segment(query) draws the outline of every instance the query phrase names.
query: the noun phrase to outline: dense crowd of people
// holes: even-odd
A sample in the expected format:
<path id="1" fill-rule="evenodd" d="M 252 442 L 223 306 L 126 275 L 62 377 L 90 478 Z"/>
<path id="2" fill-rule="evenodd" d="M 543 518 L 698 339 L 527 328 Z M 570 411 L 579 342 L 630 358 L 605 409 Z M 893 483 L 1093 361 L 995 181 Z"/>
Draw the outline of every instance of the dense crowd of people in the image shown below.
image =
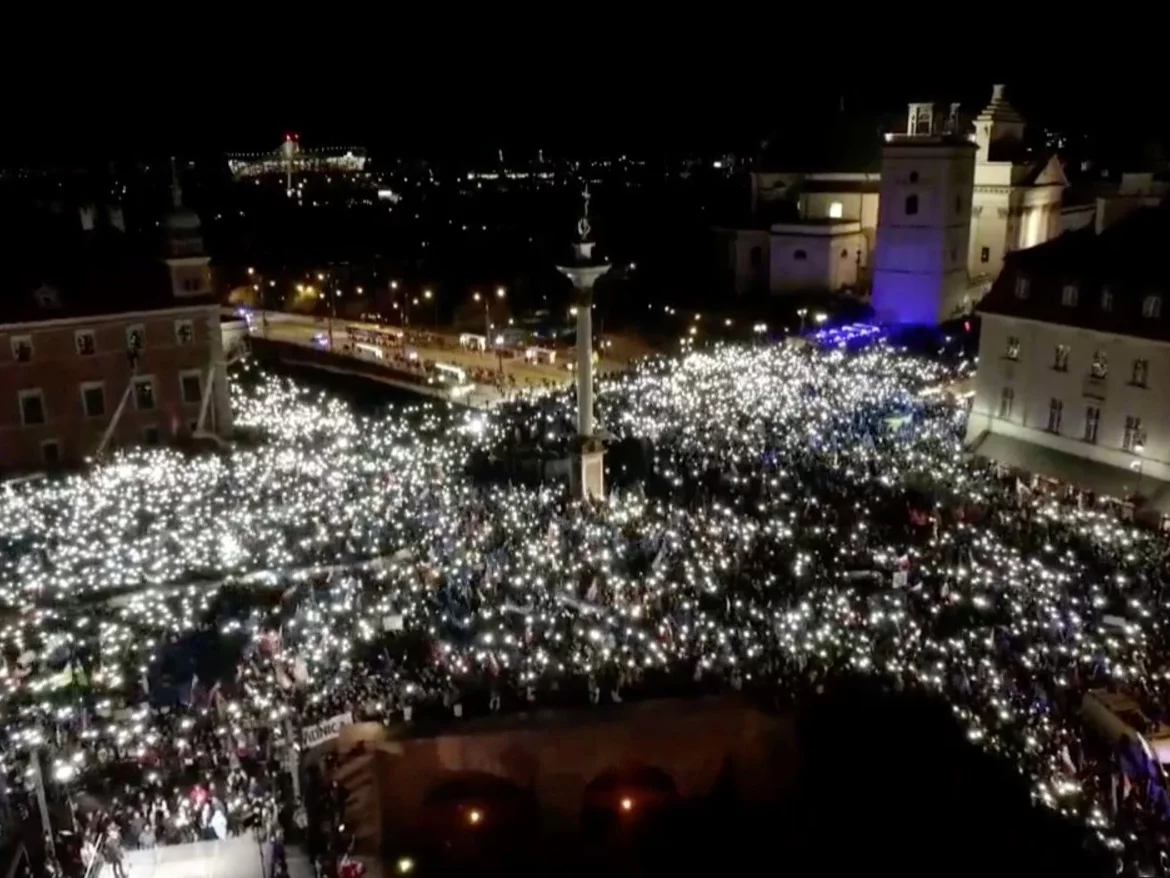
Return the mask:
<path id="1" fill-rule="evenodd" d="M 427 405 L 371 415 L 290 381 L 248 371 L 233 387 L 238 423 L 259 437 L 227 454 L 192 457 L 170 450 L 131 451 L 85 474 L 0 490 L 0 605 L 4 610 L 0 747 L 11 799 L 34 811 L 37 765 L 49 803 L 71 803 L 55 822 L 113 863 L 128 849 L 257 832 L 274 839 L 298 811 L 296 751 L 322 722 L 367 718 L 395 722 L 458 718 L 533 705 L 611 702 L 668 692 L 755 688 L 783 698 L 820 688 L 834 675 L 872 675 L 895 687 L 922 687 L 950 700 L 971 741 L 1011 758 L 1033 781 L 1036 800 L 1083 824 L 1091 837 L 1131 870 L 1159 857 L 1169 806 L 1161 766 L 1123 741 L 1098 740 L 1080 717 L 1081 698 L 1094 689 L 1124 689 L 1157 721 L 1169 704 L 1161 607 L 1169 541 L 1082 497 L 1037 491 L 962 452 L 965 406 L 946 390 L 963 372 L 875 344 L 858 351 L 801 347 L 725 347 L 675 360 L 652 360 L 600 386 L 598 418 L 615 438 L 609 458 L 611 495 L 604 503 L 572 502 L 563 487 L 476 480 L 467 462 L 531 442 L 558 445 L 572 434 L 574 399 L 563 392 L 466 415 Z"/>

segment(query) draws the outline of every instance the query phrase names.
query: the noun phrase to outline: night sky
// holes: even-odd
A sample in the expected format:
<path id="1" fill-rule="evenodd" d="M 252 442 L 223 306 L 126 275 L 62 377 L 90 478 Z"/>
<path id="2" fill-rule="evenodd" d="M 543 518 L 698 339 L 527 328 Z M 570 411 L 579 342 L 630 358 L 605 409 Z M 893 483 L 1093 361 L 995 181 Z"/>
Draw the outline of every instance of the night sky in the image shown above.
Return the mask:
<path id="1" fill-rule="evenodd" d="M 619 50 L 579 57 L 550 55 L 547 40 L 539 50 L 483 47 L 403 54 L 400 39 L 394 52 L 338 54 L 339 45 L 324 53 L 274 54 L 269 46 L 242 41 L 198 50 L 200 63 L 189 65 L 164 56 L 143 65 L 125 57 L 56 56 L 57 75 L 5 93 L 5 135 L 0 140 L 0 162 L 19 163 L 99 160 L 180 152 L 190 155 L 275 147 L 285 130 L 298 130 L 305 145 L 358 144 L 382 155 L 436 158 L 470 158 L 508 152 L 588 155 L 621 152 L 753 151 L 763 138 L 787 126 L 812 124 L 844 103 L 848 112 L 896 112 L 912 99 L 961 100 L 966 108 L 982 108 L 995 81 L 1007 82 L 1009 97 L 1033 123 L 1057 125 L 1071 133 L 1132 137 L 1167 134 L 1170 102 L 1149 77 L 1098 79 L 1077 72 L 1079 65 L 1067 65 L 1059 78 L 1016 78 L 972 62 L 979 74 L 945 79 L 932 72 L 897 76 L 828 77 L 811 69 L 779 66 L 771 55 L 754 59 L 731 45 L 694 53 L 622 55 Z"/>

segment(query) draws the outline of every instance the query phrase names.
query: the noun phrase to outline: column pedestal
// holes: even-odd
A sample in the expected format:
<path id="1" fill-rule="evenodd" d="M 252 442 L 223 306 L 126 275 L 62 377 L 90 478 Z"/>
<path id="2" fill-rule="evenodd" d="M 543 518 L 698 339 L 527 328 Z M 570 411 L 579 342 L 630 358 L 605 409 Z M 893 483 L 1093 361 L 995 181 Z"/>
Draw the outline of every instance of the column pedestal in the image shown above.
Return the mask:
<path id="1" fill-rule="evenodd" d="M 572 496 L 576 499 L 605 500 L 604 467 L 604 446 L 594 440 L 588 440 L 573 454 L 570 478 Z"/>

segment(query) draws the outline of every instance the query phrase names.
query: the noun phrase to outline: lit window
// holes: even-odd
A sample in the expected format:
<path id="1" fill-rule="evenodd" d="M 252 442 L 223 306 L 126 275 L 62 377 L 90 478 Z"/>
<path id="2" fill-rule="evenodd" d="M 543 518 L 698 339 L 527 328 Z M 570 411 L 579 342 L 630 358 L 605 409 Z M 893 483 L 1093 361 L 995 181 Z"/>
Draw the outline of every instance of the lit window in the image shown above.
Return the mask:
<path id="1" fill-rule="evenodd" d="M 1015 283 L 1015 296 L 1020 299 L 1027 299 L 1029 294 L 1029 283 L 1027 278 L 1022 276 L 1017 276 Z"/>
<path id="2" fill-rule="evenodd" d="M 1078 299 L 1078 289 L 1076 285 L 1072 284 L 1066 284 L 1062 290 L 1062 305 L 1069 307 L 1076 307 Z"/>
<path id="3" fill-rule="evenodd" d="M 1006 350 L 1005 355 L 1007 359 L 1018 360 L 1020 348 L 1020 341 L 1018 337 L 1008 336 L 1006 344 Z"/>
<path id="4" fill-rule="evenodd" d="M 1068 345 L 1061 345 L 1055 346 L 1054 357 L 1054 362 L 1053 366 L 1054 370 L 1064 372 L 1068 371 L 1068 364 L 1070 349 Z"/>
<path id="5" fill-rule="evenodd" d="M 980 262 L 985 264 L 989 262 L 990 258 L 990 247 L 982 247 L 980 255 Z"/>
<path id="6" fill-rule="evenodd" d="M 1142 316 L 1148 318 L 1159 318 L 1161 311 L 1161 297 L 1156 295 L 1145 296 L 1142 307 Z"/>
<path id="7" fill-rule="evenodd" d="M 829 206 L 829 210 L 828 214 L 830 218 L 839 219 L 843 217 L 843 204 L 840 202 L 832 202 Z"/>

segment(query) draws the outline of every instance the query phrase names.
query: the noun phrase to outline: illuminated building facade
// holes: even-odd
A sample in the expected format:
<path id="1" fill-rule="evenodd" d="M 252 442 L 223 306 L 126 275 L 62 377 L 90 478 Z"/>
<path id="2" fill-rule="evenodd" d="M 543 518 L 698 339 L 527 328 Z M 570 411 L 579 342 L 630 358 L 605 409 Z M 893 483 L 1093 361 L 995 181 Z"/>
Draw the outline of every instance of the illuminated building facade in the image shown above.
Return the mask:
<path id="1" fill-rule="evenodd" d="M 1170 495 L 1170 453 L 1170 277 L 1162 251 L 1170 235 L 1170 207 L 1141 208 L 1098 233 L 1093 227 L 1070 233 L 1037 247 L 1009 254 L 1004 269 L 981 305 L 982 327 L 975 395 L 967 429 L 968 445 L 981 455 L 1121 499 L 1140 493 L 1166 511 Z"/>
<path id="2" fill-rule="evenodd" d="M 204 252 L 197 215 L 183 208 L 176 187 L 175 208 L 167 220 L 163 259 L 155 246 L 145 246 L 113 224 L 97 224 L 92 208 L 83 209 L 81 224 L 65 224 L 56 216 L 27 223 L 28 240 L 2 280 L 6 294 L 0 302 L 0 470 L 21 471 L 75 464 L 117 445 L 156 444 L 200 433 L 215 436 L 228 434 L 231 423 L 219 309 L 212 292 L 209 261 Z"/>
<path id="3" fill-rule="evenodd" d="M 802 132 L 803 149 L 775 149 L 751 175 L 753 223 L 716 229 L 736 292 L 807 290 L 863 290 L 876 285 L 882 225 L 900 240 L 884 249 L 886 279 L 897 270 L 912 275 L 910 298 L 921 297 L 924 272 L 941 275 L 938 309 L 913 308 L 912 319 L 933 322 L 971 308 L 999 272 L 1006 253 L 1034 246 L 1084 222 L 1084 208 L 1063 209 L 1064 174 L 1056 155 L 1032 155 L 1023 143 L 1025 121 L 1006 99 L 1003 85 L 995 85 L 990 101 L 970 125 L 956 105 L 911 104 L 905 130 L 885 135 L 843 116 L 819 143 L 814 133 Z M 920 201 L 952 191 L 955 182 L 943 178 L 958 156 L 967 192 L 963 209 L 969 228 L 964 235 L 954 223 L 955 214 L 933 217 L 928 224 L 924 213 L 906 215 L 883 202 L 889 197 L 902 200 L 917 193 Z M 925 181 L 885 180 L 892 171 L 912 173 L 908 163 L 928 162 L 938 188 L 926 189 Z M 932 154 L 922 149 L 929 137 L 941 138 L 944 131 L 953 142 L 948 155 L 940 138 Z M 974 145 L 973 173 L 966 172 L 966 142 Z M 802 246 L 809 235 L 816 244 L 832 238 L 826 248 Z M 916 268 L 910 266 L 910 249 L 917 249 Z M 837 258 L 822 258 L 821 248 Z M 948 258 L 957 247 L 958 260 Z"/>

